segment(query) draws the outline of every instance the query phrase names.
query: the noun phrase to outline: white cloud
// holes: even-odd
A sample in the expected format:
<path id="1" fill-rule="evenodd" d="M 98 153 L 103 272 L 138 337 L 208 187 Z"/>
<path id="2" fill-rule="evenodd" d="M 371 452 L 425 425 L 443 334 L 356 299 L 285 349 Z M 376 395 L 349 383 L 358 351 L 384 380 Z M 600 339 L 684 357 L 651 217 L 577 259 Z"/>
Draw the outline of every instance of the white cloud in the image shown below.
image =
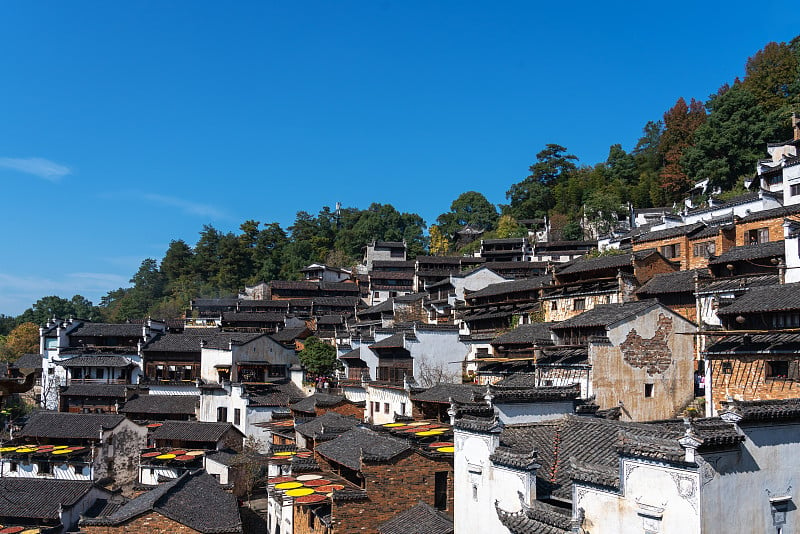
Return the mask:
<path id="1" fill-rule="evenodd" d="M 43 158 L 8 158 L 4 157 L 0 159 L 0 168 L 5 168 L 32 175 L 54 182 L 58 182 L 65 176 L 69 175 L 73 172 L 67 167 Z"/>
<path id="2" fill-rule="evenodd" d="M 181 198 L 166 196 L 155 194 L 146 194 L 142 197 L 151 202 L 162 205 L 177 208 L 181 210 L 186 214 L 195 215 L 206 217 L 219 218 L 228 218 L 227 214 L 220 210 L 210 205 L 192 202 Z"/>

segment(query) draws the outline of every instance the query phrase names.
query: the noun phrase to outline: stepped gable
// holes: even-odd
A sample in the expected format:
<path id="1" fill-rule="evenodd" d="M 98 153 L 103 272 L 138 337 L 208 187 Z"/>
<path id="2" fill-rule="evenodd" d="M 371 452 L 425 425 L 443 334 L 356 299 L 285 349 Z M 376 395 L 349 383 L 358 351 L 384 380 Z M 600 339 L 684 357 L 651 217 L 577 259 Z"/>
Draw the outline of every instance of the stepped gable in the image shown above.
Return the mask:
<path id="1" fill-rule="evenodd" d="M 119 526 L 127 524 L 136 518 L 146 514 L 155 512 L 194 530 L 206 534 L 216 534 L 241 533 L 242 529 L 236 498 L 225 491 L 212 476 L 199 470 L 186 473 L 174 480 L 164 483 L 124 504 L 111 514 L 92 518 L 83 518 L 81 522 L 82 526 Z"/>

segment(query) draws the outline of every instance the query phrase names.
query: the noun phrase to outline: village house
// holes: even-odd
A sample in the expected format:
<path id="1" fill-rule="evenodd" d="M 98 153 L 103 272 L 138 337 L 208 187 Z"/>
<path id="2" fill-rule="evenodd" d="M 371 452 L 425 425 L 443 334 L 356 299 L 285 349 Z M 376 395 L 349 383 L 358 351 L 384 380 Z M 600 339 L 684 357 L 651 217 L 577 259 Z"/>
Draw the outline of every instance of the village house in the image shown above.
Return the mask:
<path id="1" fill-rule="evenodd" d="M 415 291 L 419 292 L 425 291 L 428 285 L 434 283 L 441 281 L 451 275 L 457 275 L 462 272 L 471 270 L 480 267 L 485 263 L 485 259 L 472 256 L 418 256 L 416 259 L 415 276 Z"/>
<path id="2" fill-rule="evenodd" d="M 155 534 L 166 533 L 237 534 L 242 533 L 242 525 L 236 498 L 222 489 L 219 483 L 211 475 L 199 470 L 192 472 L 187 472 L 178 478 L 160 485 L 122 504 L 100 511 L 105 513 L 86 515 L 80 521 L 81 532 L 88 534 L 121 534 L 126 533 Z"/>
<path id="3" fill-rule="evenodd" d="M 392 518 L 396 513 L 422 501 L 449 515 L 453 513 L 453 455 L 447 445 L 430 447 L 431 444 L 440 443 L 451 432 L 446 425 L 439 425 L 440 430 L 421 430 L 413 435 L 401 431 L 391 432 L 391 427 L 382 427 L 382 431 L 356 427 L 333 440 L 318 444 L 315 450 L 315 458 L 324 471 L 332 471 L 363 490 L 363 497 L 357 500 L 341 502 L 334 491 L 331 509 L 331 532 L 338 534 L 375 531 L 377 525 Z"/>
<path id="4" fill-rule="evenodd" d="M 300 270 L 306 281 L 327 282 L 343 282 L 351 279 L 351 272 L 347 270 L 322 264 L 314 263 Z"/>
<path id="5" fill-rule="evenodd" d="M 533 244 L 529 242 L 528 238 L 522 237 L 518 238 L 494 239 L 481 239 L 481 247 L 478 256 L 486 259 L 487 262 L 524 262 L 533 261 Z"/>
<path id="6" fill-rule="evenodd" d="M 593 249 L 597 248 L 597 241 L 538 241 L 534 246 L 533 258 L 531 261 L 542 264 L 553 263 L 564 263 L 575 259 L 585 255 Z"/>
<path id="7" fill-rule="evenodd" d="M 797 348 L 800 337 L 796 330 L 800 325 L 800 284 L 794 283 L 752 287 L 731 303 L 717 310 L 724 330 L 717 335 L 709 334 L 703 354 L 705 360 L 707 413 L 715 413 L 727 399 L 744 400 L 761 400 L 793 398 L 799 395 L 797 383 L 800 379 L 800 359 Z"/>
<path id="8" fill-rule="evenodd" d="M 187 421 L 196 418 L 199 401 L 199 395 L 153 395 L 147 394 L 147 390 L 138 390 L 138 392 L 129 398 L 117 411 L 133 421 L 154 422 L 169 420 L 178 420 Z"/>
<path id="9" fill-rule="evenodd" d="M 190 421 L 166 421 L 154 428 L 148 437 L 148 445 L 152 448 L 193 449 L 202 450 L 213 450 L 230 449 L 241 451 L 243 447 L 245 435 L 230 423 L 221 423 Z"/>
<path id="10" fill-rule="evenodd" d="M 793 138 L 789 141 L 774 143 L 768 143 L 767 150 L 770 158 L 759 160 L 756 165 L 757 177 L 754 181 L 759 187 L 782 195 L 783 204 L 787 206 L 800 203 L 800 159 L 798 152 L 798 146 L 800 146 L 800 118 L 793 112 L 792 117 Z"/>
<path id="11" fill-rule="evenodd" d="M 376 260 L 372 261 L 372 268 L 368 273 L 368 279 L 370 295 L 369 304 L 376 305 L 391 298 L 409 294 L 414 292 L 415 266 L 415 261 Z"/>
<path id="12" fill-rule="evenodd" d="M 18 441 L 14 451 L 6 451 L 0 459 L 3 477 L 40 477 L 67 480 L 84 480 L 95 481 L 108 477 L 112 478 L 117 487 L 136 480 L 138 451 L 146 445 L 147 429 L 128 420 L 123 415 L 101 414 L 77 414 L 42 411 L 34 413 L 16 437 Z"/>
<path id="13" fill-rule="evenodd" d="M 697 328 L 693 323 L 653 300 L 598 306 L 568 320 L 555 323 L 550 327 L 556 336 L 553 350 L 583 346 L 587 349 L 587 363 L 591 368 L 588 395 L 594 396 L 596 403 L 601 410 L 620 408 L 622 420 L 640 421 L 669 418 L 678 415 L 693 398 L 694 344 L 693 335 Z"/>
<path id="14" fill-rule="evenodd" d="M 359 425 L 363 416 L 363 408 L 358 417 L 343 415 L 334 411 L 328 411 L 323 414 L 296 424 L 294 427 L 295 437 L 295 442 L 298 447 L 313 451 L 318 443 L 334 439 L 345 432 Z"/>
<path id="15" fill-rule="evenodd" d="M 405 241 L 400 242 L 380 241 L 375 241 L 363 247 L 364 255 L 362 265 L 365 273 L 373 270 L 373 263 L 376 261 L 396 261 L 403 262 L 407 261 L 407 247 Z"/>
<path id="16" fill-rule="evenodd" d="M 40 349 L 42 356 L 42 405 L 48 409 L 59 409 L 60 386 L 83 385 L 80 398 L 87 398 L 87 408 L 94 409 L 98 406 L 107 406 L 107 385 L 136 385 L 143 370 L 140 348 L 159 334 L 167 331 L 164 323 L 149 320 L 142 324 L 116 324 L 94 323 L 71 319 L 66 321 L 57 320 L 48 322 L 46 326 L 40 328 Z M 97 399 L 92 399 L 91 389 L 97 389 Z M 73 411 L 82 411 L 82 407 L 71 404 Z"/>
<path id="17" fill-rule="evenodd" d="M 676 272 L 679 266 L 667 259 L 655 249 L 650 248 L 623 254 L 615 254 L 593 258 L 581 257 L 556 270 L 553 276 L 553 284 L 544 287 L 541 297 L 545 321 L 562 321 L 574 317 L 599 305 L 624 303 L 635 300 L 635 290 L 658 273 Z"/>
<path id="18" fill-rule="evenodd" d="M 355 403 L 343 396 L 317 392 L 290 405 L 289 408 L 295 418 L 302 418 L 317 417 L 329 412 L 333 412 L 353 417 L 362 418 L 364 413 L 364 403 Z"/>
<path id="19" fill-rule="evenodd" d="M 260 449 L 264 449 L 272 439 L 268 427 L 263 425 L 281 415 L 289 413 L 289 406 L 303 398 L 304 394 L 297 384 L 299 380 L 293 381 L 282 380 L 274 382 L 252 383 L 238 383 L 227 381 L 220 383 L 208 383 L 200 386 L 200 401 L 198 411 L 198 420 L 206 422 L 231 423 L 244 434 L 256 440 Z"/>
<path id="20" fill-rule="evenodd" d="M 636 296 L 642 300 L 653 299 L 692 322 L 697 323 L 698 316 L 696 292 L 701 285 L 711 280 L 711 276 L 707 269 L 695 269 L 693 270 L 685 270 L 668 273 L 661 273 L 657 274 L 636 291 Z"/>
<path id="21" fill-rule="evenodd" d="M 455 310 L 457 305 L 463 305 L 465 301 L 465 294 L 482 290 L 491 285 L 509 281 L 489 268 L 482 267 L 466 273 L 451 275 L 437 282 L 428 285 L 427 290 L 429 297 L 423 304 L 428 314 L 427 320 L 431 323 L 442 324 L 453 324 L 455 317 Z"/>
<path id="22" fill-rule="evenodd" d="M 91 482 L 37 478 L 4 478 L 0 482 L 0 487 L 3 497 L 0 501 L 0 523 L 10 532 L 22 532 L 60 534 L 74 531 L 82 514 L 91 509 L 96 502 L 110 500 L 112 496 L 111 492 L 95 485 Z"/>

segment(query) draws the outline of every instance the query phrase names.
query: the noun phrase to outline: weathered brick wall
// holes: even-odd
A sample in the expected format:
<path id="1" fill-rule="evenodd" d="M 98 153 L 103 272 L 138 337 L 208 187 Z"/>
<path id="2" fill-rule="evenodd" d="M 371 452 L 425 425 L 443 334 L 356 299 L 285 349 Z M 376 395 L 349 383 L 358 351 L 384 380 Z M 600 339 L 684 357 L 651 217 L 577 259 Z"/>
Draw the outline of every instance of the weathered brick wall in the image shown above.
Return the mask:
<path id="1" fill-rule="evenodd" d="M 729 239 L 725 239 L 721 231 L 718 235 L 710 237 L 698 239 L 689 239 L 687 251 L 688 257 L 688 269 L 698 269 L 707 267 L 709 258 L 706 255 L 694 256 L 694 246 L 697 244 L 712 242 L 714 243 L 714 255 L 719 256 L 725 251 L 733 245 L 733 240 Z"/>
<path id="2" fill-rule="evenodd" d="M 677 266 L 661 257 L 656 255 L 652 255 L 636 263 L 635 268 L 635 277 L 641 286 L 657 274 L 674 272 L 680 269 Z M 681 269 L 685 269 L 687 262 L 685 251 L 687 247 L 687 241 L 685 237 L 680 239 L 681 245 L 681 258 L 672 258 L 672 261 L 681 261 Z M 665 243 L 677 241 L 673 239 L 664 241 Z M 660 245 L 656 248 L 660 253 Z M 643 248 L 653 248 L 652 246 L 648 246 Z"/>
<path id="3" fill-rule="evenodd" d="M 332 510 L 333 530 L 338 534 L 361 533 L 376 533 L 378 525 L 399 513 L 415 505 L 420 501 L 434 505 L 435 472 L 447 471 L 448 475 L 447 508 L 444 512 L 453 515 L 453 472 L 452 459 L 437 460 L 425 457 L 417 453 L 407 453 L 390 463 L 364 465 L 362 472 L 365 477 L 369 500 L 356 502 L 334 503 Z"/>
<path id="4" fill-rule="evenodd" d="M 311 512 L 311 507 L 307 506 L 294 506 L 293 511 L 293 534 L 328 534 L 329 530 L 322 521 Z"/>
<path id="5" fill-rule="evenodd" d="M 87 534 L 121 534 L 125 533 L 136 534 L 171 534 L 175 533 L 184 534 L 200 533 L 199 532 L 164 516 L 155 512 L 151 512 L 137 517 L 119 526 L 84 526 L 81 530 Z"/>
<path id="6" fill-rule="evenodd" d="M 672 418 L 693 398 L 694 347 L 693 336 L 684 334 L 694 331 L 694 326 L 668 312 L 660 310 L 653 311 L 624 323 L 609 331 L 610 343 L 590 343 L 589 354 L 593 369 L 593 385 L 597 403 L 602 410 L 617 407 L 622 402 L 622 420 L 640 421 Z"/>
<path id="7" fill-rule="evenodd" d="M 734 359 L 726 360 L 714 360 L 710 362 L 711 372 L 712 397 L 714 405 L 717 410 L 721 409 L 721 403 L 729 396 L 737 400 L 770 400 L 794 398 L 800 397 L 800 386 L 795 380 L 787 379 L 766 379 L 765 359 L 758 356 L 738 356 Z M 770 356 L 770 360 L 792 359 L 777 356 Z M 728 373 L 723 363 L 731 364 Z"/>
<path id="8" fill-rule="evenodd" d="M 427 314 L 422 305 L 422 300 L 411 303 L 395 303 L 395 322 L 402 323 L 408 323 L 418 321 L 423 323 L 427 323 Z"/>
<path id="9" fill-rule="evenodd" d="M 783 240 L 784 233 L 782 225 L 783 221 L 783 217 L 756 221 L 744 224 L 740 224 L 736 225 L 736 245 L 739 246 L 749 244 L 748 231 L 763 228 L 768 228 L 770 242 Z"/>

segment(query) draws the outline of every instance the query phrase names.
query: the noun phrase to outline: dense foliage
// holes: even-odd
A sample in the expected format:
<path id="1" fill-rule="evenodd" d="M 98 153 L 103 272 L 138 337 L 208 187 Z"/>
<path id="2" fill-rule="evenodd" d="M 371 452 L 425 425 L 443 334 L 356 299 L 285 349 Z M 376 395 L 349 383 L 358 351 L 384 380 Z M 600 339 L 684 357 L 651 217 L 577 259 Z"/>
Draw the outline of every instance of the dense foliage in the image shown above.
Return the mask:
<path id="1" fill-rule="evenodd" d="M 41 325 L 52 316 L 116 321 L 147 316 L 177 317 L 193 297 L 230 296 L 248 284 L 277 279 L 297 279 L 300 269 L 314 261 L 349 268 L 359 260 L 364 245 L 374 240 L 407 241 L 410 258 L 426 253 L 441 255 L 474 251 L 478 245 L 458 243 L 456 232 L 466 225 L 483 228 L 485 238 L 526 235 L 519 221 L 549 217 L 553 239 L 582 239 L 589 230 L 595 234 L 607 232 L 630 207 L 676 206 L 695 181 L 706 178 L 726 191 L 740 191 L 743 178 L 752 176 L 758 159 L 765 157 L 765 143 L 791 138 L 790 112 L 800 112 L 800 35 L 788 43 L 770 43 L 747 60 L 744 79 L 725 84 L 704 102 L 681 98 L 657 120 L 647 122 L 636 145 L 628 152 L 619 144 L 611 145 L 606 160 L 592 165 L 581 164 L 568 148 L 552 142 L 537 153 L 524 179 L 510 185 L 506 194 L 508 204 L 495 206 L 480 192 L 469 191 L 459 195 L 425 235 L 426 223 L 417 213 L 401 213 L 389 204 L 373 204 L 366 209 L 323 207 L 315 216 L 303 210 L 297 213 L 294 223 L 284 230 L 279 224 L 248 220 L 242 223 L 237 234 L 204 225 L 194 246 L 181 240 L 172 241 L 162 259 L 145 259 L 130 281 L 131 287 L 112 290 L 96 306 L 78 294 L 69 300 L 53 296 L 42 298 L 17 318 L 0 315 L 0 337 L 25 321 Z"/>

